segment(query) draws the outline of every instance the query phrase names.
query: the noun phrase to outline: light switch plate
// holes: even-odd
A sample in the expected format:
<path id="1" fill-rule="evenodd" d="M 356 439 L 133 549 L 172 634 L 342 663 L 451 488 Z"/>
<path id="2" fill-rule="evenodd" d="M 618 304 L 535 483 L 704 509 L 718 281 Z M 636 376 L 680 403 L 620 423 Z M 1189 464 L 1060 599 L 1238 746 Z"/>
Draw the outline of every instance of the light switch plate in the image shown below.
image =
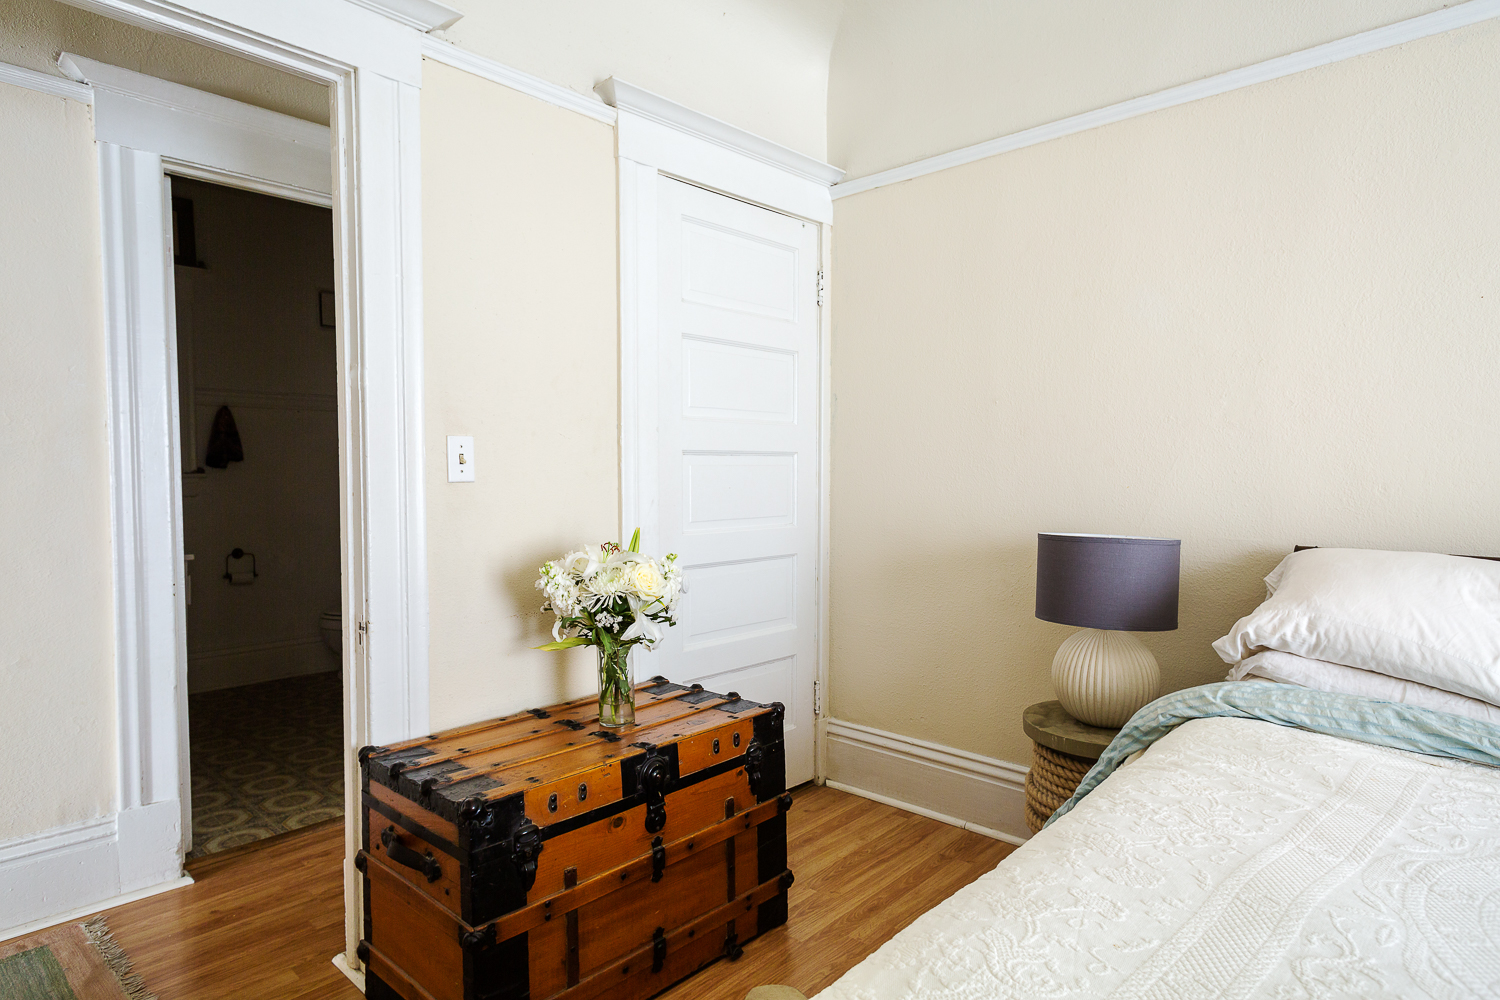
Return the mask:
<path id="1" fill-rule="evenodd" d="M 475 482 L 474 447 L 474 438 L 470 436 L 447 436 L 448 465 L 448 482 Z"/>

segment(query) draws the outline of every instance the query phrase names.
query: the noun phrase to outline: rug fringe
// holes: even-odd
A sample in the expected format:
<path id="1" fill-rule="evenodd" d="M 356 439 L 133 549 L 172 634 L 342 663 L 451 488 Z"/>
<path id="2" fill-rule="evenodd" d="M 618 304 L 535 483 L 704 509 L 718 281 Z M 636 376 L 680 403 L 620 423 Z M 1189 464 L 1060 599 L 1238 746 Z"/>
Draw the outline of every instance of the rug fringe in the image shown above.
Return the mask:
<path id="1" fill-rule="evenodd" d="M 155 994 L 147 989 L 141 976 L 133 971 L 132 962 L 116 941 L 109 930 L 104 916 L 100 915 L 92 918 L 81 925 L 86 935 L 116 979 L 127 1000 L 158 1000 Z"/>

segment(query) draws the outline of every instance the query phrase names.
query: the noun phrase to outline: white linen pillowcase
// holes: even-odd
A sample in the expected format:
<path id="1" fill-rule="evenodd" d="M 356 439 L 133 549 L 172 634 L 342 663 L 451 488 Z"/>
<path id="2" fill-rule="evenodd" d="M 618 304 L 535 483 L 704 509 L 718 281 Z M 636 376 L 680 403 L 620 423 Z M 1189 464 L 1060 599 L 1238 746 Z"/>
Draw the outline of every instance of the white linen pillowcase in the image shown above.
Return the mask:
<path id="1" fill-rule="evenodd" d="M 1382 701 L 1396 702 L 1467 717 L 1500 725 L 1500 706 L 1387 675 L 1273 650 L 1260 653 L 1245 659 L 1231 669 L 1226 679 L 1232 681 L 1255 678 L 1295 685 L 1326 692 L 1354 695 Z"/>
<path id="2" fill-rule="evenodd" d="M 1289 554 L 1266 579 L 1269 598 L 1212 645 L 1226 663 L 1236 664 L 1263 651 L 1274 650 L 1388 675 L 1500 705 L 1500 562 L 1428 553 L 1318 548 Z"/>

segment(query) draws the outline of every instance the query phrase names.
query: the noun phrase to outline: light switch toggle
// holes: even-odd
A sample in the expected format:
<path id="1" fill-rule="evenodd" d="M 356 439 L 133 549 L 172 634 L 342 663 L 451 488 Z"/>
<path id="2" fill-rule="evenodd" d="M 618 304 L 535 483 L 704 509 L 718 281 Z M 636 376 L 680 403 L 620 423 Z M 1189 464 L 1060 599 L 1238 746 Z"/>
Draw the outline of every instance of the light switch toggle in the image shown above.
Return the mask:
<path id="1" fill-rule="evenodd" d="M 448 467 L 448 482 L 475 482 L 474 449 L 474 438 L 470 436 L 447 436 Z"/>

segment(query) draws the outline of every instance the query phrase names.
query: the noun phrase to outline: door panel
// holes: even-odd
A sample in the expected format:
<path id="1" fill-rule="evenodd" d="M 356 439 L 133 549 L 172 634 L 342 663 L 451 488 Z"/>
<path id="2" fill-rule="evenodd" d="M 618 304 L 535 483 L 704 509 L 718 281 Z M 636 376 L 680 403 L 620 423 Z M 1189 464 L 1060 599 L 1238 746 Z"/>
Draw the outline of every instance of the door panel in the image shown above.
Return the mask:
<path id="1" fill-rule="evenodd" d="M 662 177 L 658 183 L 658 326 L 653 354 L 656 360 L 656 462 L 659 532 L 652 548 L 679 553 L 687 584 L 676 626 L 641 664 L 644 670 L 786 706 L 787 783 L 810 781 L 813 771 L 813 685 L 817 669 L 817 633 L 820 320 L 817 303 L 818 231 L 817 226 Z"/>

